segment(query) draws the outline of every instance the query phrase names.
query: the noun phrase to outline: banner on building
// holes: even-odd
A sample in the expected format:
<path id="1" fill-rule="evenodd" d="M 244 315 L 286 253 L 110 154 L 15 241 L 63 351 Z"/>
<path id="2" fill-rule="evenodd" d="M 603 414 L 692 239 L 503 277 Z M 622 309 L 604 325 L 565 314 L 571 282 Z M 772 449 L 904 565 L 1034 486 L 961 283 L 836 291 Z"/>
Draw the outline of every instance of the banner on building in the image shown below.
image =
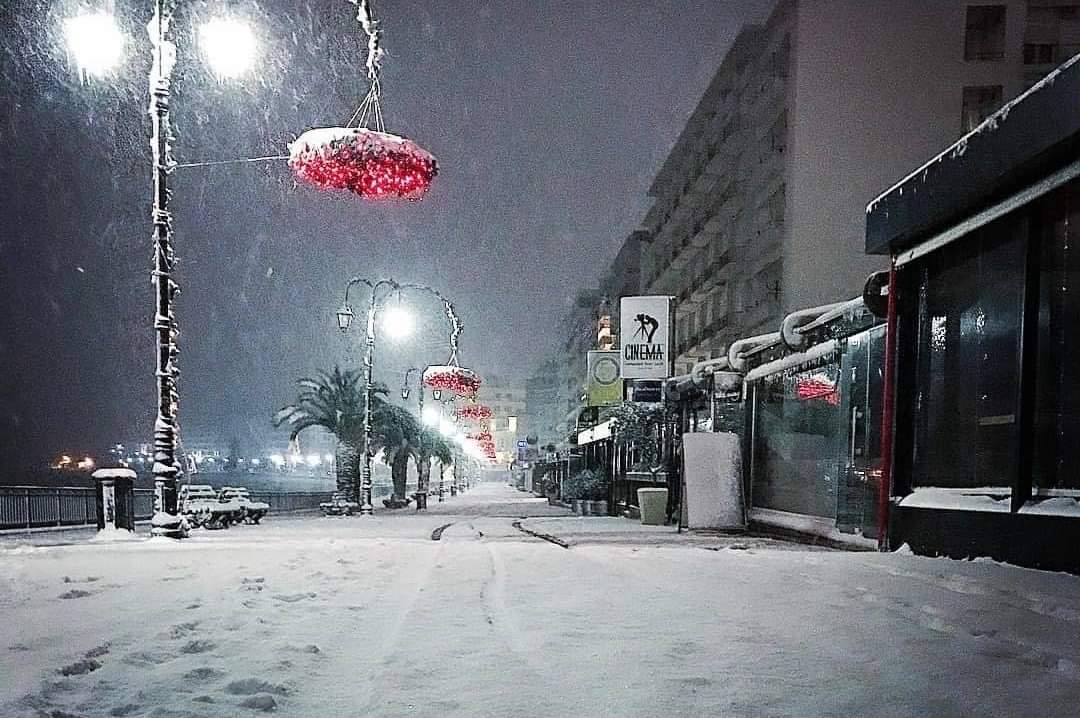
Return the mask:
<path id="1" fill-rule="evenodd" d="M 622 298 L 620 307 L 621 375 L 623 379 L 663 379 L 673 375 L 672 326 L 672 298 L 667 296 L 634 296 Z"/>
<path id="2" fill-rule="evenodd" d="M 587 392 L 587 406 L 594 407 L 609 406 L 620 404 L 623 398 L 623 382 L 621 377 L 620 352 L 608 350 L 589 350 L 587 356 L 587 369 L 588 373 Z"/>

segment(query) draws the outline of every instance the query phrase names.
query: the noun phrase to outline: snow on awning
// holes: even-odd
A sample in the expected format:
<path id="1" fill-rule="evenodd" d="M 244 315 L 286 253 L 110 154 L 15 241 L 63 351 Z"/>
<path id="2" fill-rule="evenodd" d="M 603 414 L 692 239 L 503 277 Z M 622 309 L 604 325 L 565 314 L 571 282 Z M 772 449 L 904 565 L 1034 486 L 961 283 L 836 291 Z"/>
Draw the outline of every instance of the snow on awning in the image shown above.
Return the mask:
<path id="1" fill-rule="evenodd" d="M 578 446 L 582 446 L 597 441 L 610 438 L 612 434 L 612 420 L 610 419 L 590 429 L 584 430 L 578 434 L 577 442 Z"/>

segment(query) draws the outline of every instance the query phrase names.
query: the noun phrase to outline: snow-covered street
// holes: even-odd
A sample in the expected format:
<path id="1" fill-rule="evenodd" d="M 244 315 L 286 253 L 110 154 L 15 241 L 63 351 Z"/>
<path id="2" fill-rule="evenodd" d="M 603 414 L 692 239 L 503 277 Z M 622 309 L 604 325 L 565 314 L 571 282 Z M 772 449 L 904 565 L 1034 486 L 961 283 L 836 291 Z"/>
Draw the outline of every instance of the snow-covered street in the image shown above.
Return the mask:
<path id="1" fill-rule="evenodd" d="M 266 525 L 199 534 L 177 545 L 160 541 L 37 547 L 8 540 L 0 545 L 0 605 L 5 619 L 0 664 L 4 685 L 0 716 L 234 716 L 270 710 L 288 716 L 1076 716 L 1080 696 L 1080 578 L 982 562 L 957 562 L 894 554 L 834 552 L 755 538 L 673 537 L 669 530 L 637 531 L 632 521 L 552 516 L 566 513 L 501 485 L 484 484 L 423 514 L 383 512 L 373 518 L 270 517 Z M 513 525 L 524 515 L 523 527 L 573 537 L 568 549 L 527 534 Z"/>

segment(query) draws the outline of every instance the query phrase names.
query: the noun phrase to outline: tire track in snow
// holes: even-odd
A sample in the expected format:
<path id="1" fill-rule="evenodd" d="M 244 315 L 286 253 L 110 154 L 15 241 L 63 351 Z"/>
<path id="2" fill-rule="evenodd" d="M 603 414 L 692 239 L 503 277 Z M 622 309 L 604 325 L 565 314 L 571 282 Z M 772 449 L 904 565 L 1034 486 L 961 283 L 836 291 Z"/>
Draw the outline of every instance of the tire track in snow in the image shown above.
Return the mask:
<path id="1" fill-rule="evenodd" d="M 392 672 L 399 672 L 403 669 L 397 665 L 397 655 L 406 644 L 401 643 L 400 638 L 409 618 L 414 611 L 421 598 L 429 595 L 423 590 L 429 587 L 432 574 L 444 550 L 444 546 L 441 542 L 428 560 L 421 565 L 414 561 L 409 562 L 410 571 L 404 577 L 404 586 L 388 598 L 408 594 L 408 599 L 399 603 L 399 609 L 390 622 L 384 625 L 385 630 L 380 631 L 381 639 L 377 644 L 378 650 L 370 654 L 372 664 L 363 708 L 355 715 L 373 715 L 379 707 L 379 701 L 386 699 L 381 693 L 387 675 Z"/>
<path id="2" fill-rule="evenodd" d="M 532 645 L 527 636 L 515 619 L 506 601 L 506 569 L 500 553 L 492 543 L 481 540 L 489 556 L 491 567 L 491 575 L 481 588 L 481 600 L 484 607 L 486 621 L 491 626 L 495 633 L 526 666 L 541 677 L 553 675 L 551 667 L 538 657 L 542 655 L 539 645 Z"/>

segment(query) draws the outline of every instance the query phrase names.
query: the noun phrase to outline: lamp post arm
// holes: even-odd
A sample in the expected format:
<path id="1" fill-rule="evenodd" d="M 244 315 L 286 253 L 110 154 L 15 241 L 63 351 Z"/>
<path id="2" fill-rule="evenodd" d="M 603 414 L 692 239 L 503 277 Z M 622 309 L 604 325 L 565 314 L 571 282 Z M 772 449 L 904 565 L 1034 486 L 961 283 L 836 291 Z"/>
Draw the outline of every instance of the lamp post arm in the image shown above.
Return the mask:
<path id="1" fill-rule="evenodd" d="M 450 336 L 450 354 L 447 364 L 451 366 L 457 366 L 458 360 L 458 339 L 464 328 L 463 324 L 455 311 L 453 304 L 440 292 L 427 285 L 410 283 L 400 285 L 399 289 L 415 289 L 428 292 L 442 302 L 444 311 L 450 324 L 451 331 Z"/>

